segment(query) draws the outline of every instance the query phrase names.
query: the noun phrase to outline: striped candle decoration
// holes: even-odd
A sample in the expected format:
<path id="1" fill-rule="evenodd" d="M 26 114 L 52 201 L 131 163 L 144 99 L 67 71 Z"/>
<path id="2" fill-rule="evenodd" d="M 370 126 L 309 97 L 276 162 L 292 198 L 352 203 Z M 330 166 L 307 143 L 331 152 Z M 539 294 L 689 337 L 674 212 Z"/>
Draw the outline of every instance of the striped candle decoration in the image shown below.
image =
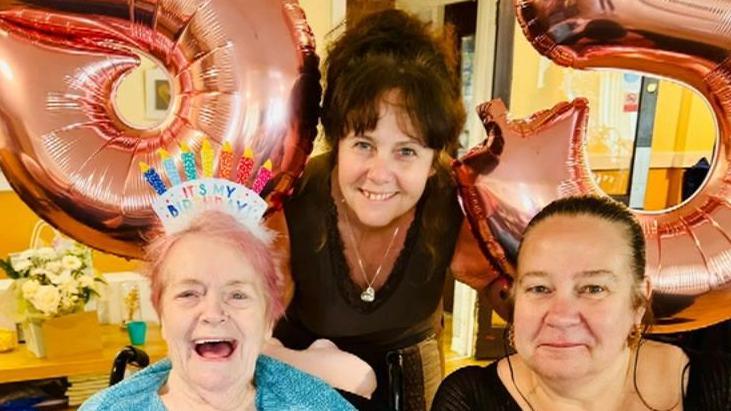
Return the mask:
<path id="1" fill-rule="evenodd" d="M 160 155 L 165 172 L 172 187 L 181 183 L 181 179 L 178 171 L 177 166 L 174 160 L 165 149 L 159 149 L 158 154 Z"/>
<path id="2" fill-rule="evenodd" d="M 245 185 L 252 173 L 254 165 L 254 158 L 252 150 L 250 148 L 246 148 L 243 155 L 239 161 L 237 169 L 236 181 L 238 184 Z"/>
<path id="3" fill-rule="evenodd" d="M 224 144 L 219 156 L 219 160 L 218 177 L 220 178 L 229 179 L 233 168 L 233 152 L 231 144 L 227 140 Z"/>
<path id="4" fill-rule="evenodd" d="M 204 137 L 202 144 L 200 152 L 201 160 L 201 165 L 203 177 L 213 177 L 213 170 L 214 152 L 208 139 Z"/>
<path id="5" fill-rule="evenodd" d="M 151 167 L 145 162 L 139 162 L 140 169 L 149 185 L 155 190 L 158 195 L 161 195 L 165 193 L 167 189 L 162 179 L 155 169 Z"/>
<path id="6" fill-rule="evenodd" d="M 271 178 L 272 176 L 272 164 L 271 160 L 267 160 L 264 164 L 259 170 L 252 186 L 252 190 L 258 194 L 262 191 Z"/>
<path id="7" fill-rule="evenodd" d="M 195 155 L 190 150 L 186 143 L 180 143 L 181 153 L 181 158 L 183 165 L 187 181 L 191 181 L 197 178 L 197 172 L 196 168 Z"/>

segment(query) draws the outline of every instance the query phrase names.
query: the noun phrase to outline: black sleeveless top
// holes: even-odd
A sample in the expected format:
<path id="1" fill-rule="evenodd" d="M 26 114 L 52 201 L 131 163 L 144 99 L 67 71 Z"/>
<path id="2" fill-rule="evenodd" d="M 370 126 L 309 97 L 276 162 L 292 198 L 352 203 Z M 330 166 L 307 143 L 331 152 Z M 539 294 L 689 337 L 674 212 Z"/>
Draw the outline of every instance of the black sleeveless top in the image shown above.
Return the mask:
<path id="1" fill-rule="evenodd" d="M 485 367 L 471 366 L 460 369 L 449 375 L 441 384 L 433 402 L 432 411 L 483 410 L 488 411 L 521 411 L 521 409 L 503 384 L 498 375 L 496 361 Z M 711 354 L 685 351 L 689 358 L 689 368 L 688 383 L 683 402 L 683 409 L 687 411 L 731 411 L 731 358 L 726 354 L 717 353 Z"/>
<path id="2" fill-rule="evenodd" d="M 329 153 L 310 159 L 295 194 L 284 207 L 290 238 L 291 270 L 295 285 L 295 293 L 286 314 L 286 321 L 307 331 L 318 338 L 328 338 L 346 345 L 375 345 L 388 348 L 401 348 L 417 343 L 434 332 L 434 316 L 440 305 L 445 275 L 451 261 L 463 216 L 459 207 L 454 186 L 447 192 L 434 193 L 429 182 L 417 206 L 414 220 L 408 230 L 404 245 L 385 284 L 376 293 L 376 301 L 369 303 L 360 300 L 362 290 L 350 279 L 348 266 L 343 251 L 343 244 L 337 225 L 337 209 L 330 192 L 331 161 Z M 429 254 L 423 233 L 424 210 L 427 202 L 437 202 L 431 208 L 441 210 L 443 223 L 436 234 L 439 246 L 436 255 Z"/>
<path id="3" fill-rule="evenodd" d="M 330 338 L 339 348 L 357 355 L 373 366 L 377 374 L 384 368 L 383 357 L 387 351 L 411 346 L 433 335 L 441 314 L 440 305 L 446 272 L 451 261 L 463 216 L 457 200 L 456 188 L 452 185 L 445 190 L 434 190 L 435 182 L 430 179 L 417 206 L 414 219 L 407 232 L 404 245 L 385 284 L 376 293 L 376 301 L 369 303 L 360 300 L 361 290 L 350 278 L 348 265 L 343 252 L 343 244 L 337 225 L 337 210 L 330 191 L 331 158 L 329 153 L 310 159 L 294 195 L 284 206 L 290 238 L 291 271 L 295 285 L 295 292 L 284 318 L 278 323 L 274 333 L 288 348 L 303 349 L 318 338 Z M 432 243 L 437 245 L 435 253 L 430 253 L 426 246 L 424 223 L 437 223 Z M 438 210 L 435 217 L 426 217 L 430 210 Z"/>

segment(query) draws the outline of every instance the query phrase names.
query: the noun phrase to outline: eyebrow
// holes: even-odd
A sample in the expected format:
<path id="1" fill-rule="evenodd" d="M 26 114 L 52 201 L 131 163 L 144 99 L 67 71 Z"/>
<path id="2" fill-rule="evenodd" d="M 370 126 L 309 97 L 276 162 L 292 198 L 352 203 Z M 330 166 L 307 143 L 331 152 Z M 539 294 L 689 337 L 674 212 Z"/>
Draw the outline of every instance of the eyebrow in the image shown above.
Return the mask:
<path id="1" fill-rule="evenodd" d="M 578 272 L 573 275 L 574 278 L 584 278 L 605 277 L 609 277 L 613 282 L 618 280 L 617 274 L 610 270 L 604 269 L 598 269 L 596 270 L 587 270 Z M 518 282 L 522 282 L 525 277 L 531 277 L 544 278 L 549 276 L 548 272 L 542 271 L 530 271 L 520 275 L 520 281 Z"/>
<path id="2" fill-rule="evenodd" d="M 413 136 L 404 133 L 404 135 L 410 140 L 406 141 L 400 141 L 396 142 L 396 145 L 401 145 L 413 143 L 423 147 L 427 147 L 425 143 L 421 140 Z M 361 138 L 371 141 L 369 142 L 373 142 L 376 140 L 368 134 L 365 133 L 360 135 L 354 134 L 353 137 L 357 138 Z"/>
<path id="3" fill-rule="evenodd" d="M 522 283 L 525 278 L 528 277 L 532 277 L 543 278 L 548 277 L 548 273 L 547 273 L 543 271 L 530 271 L 525 273 L 524 272 L 521 276 L 520 274 L 519 277 L 518 283 Z"/>
<path id="4" fill-rule="evenodd" d="M 203 286 L 203 283 L 197 280 L 189 278 L 184 278 L 186 279 L 183 279 L 174 283 L 174 285 L 199 285 Z"/>
<path id="5" fill-rule="evenodd" d="M 189 278 L 185 278 L 177 282 L 173 285 L 185 285 L 206 286 L 200 281 L 195 279 Z M 238 280 L 228 281 L 224 286 L 228 287 L 229 286 L 241 286 L 245 285 L 254 286 L 253 282 L 247 281 Z"/>
<path id="6" fill-rule="evenodd" d="M 618 280 L 617 274 L 610 270 L 604 269 L 599 269 L 597 270 L 590 270 L 579 272 L 573 276 L 583 278 L 602 277 L 609 277 L 613 282 Z"/>

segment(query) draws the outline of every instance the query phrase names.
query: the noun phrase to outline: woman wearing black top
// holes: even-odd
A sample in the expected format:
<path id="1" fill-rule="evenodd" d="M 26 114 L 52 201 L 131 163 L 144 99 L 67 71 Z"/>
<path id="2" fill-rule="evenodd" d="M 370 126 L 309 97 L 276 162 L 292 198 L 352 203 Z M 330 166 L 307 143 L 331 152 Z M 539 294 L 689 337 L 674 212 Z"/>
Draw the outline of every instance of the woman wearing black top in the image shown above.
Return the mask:
<path id="1" fill-rule="evenodd" d="M 310 160 L 292 198 L 285 205 L 285 220 L 279 228 L 288 233 L 289 266 L 294 284 L 293 297 L 284 319 L 279 322 L 274 335 L 290 348 L 305 348 L 317 338 L 330 339 L 341 349 L 358 355 L 376 371 L 377 385 L 374 399 L 402 409 L 427 410 L 442 376 L 439 349 L 435 338 L 441 318 L 440 304 L 446 271 L 451 266 L 463 221 L 453 181 L 449 173 L 447 154 L 454 149 L 465 119 L 454 55 L 447 42 L 435 36 L 424 23 L 400 11 L 389 10 L 368 16 L 349 28 L 329 49 L 322 121 L 330 152 Z"/>
<path id="2" fill-rule="evenodd" d="M 642 331 L 648 323 L 649 279 L 644 276 L 645 260 L 644 237 L 640 226 L 625 207 L 607 198 L 589 197 L 573 197 L 555 201 L 535 216 L 526 229 L 518 255 L 517 273 L 512 292 L 514 307 L 509 337 L 517 353 L 486 367 L 469 367 L 456 371 L 440 385 L 432 410 L 689 410 L 718 411 L 731 410 L 731 370 L 729 359 L 722 354 L 684 352 L 675 346 L 641 339 Z"/>

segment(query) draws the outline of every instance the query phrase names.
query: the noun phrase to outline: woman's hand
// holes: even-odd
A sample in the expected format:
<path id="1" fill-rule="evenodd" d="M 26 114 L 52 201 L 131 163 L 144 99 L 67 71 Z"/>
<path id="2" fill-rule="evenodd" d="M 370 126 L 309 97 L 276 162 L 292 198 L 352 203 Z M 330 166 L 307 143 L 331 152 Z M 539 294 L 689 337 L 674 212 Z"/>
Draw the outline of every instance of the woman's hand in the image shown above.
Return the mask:
<path id="1" fill-rule="evenodd" d="M 294 350 L 284 347 L 278 339 L 270 338 L 263 348 L 263 353 L 288 364 L 300 370 L 320 378 L 335 388 L 356 394 L 366 398 L 370 398 L 377 385 L 374 371 L 367 363 L 355 355 L 341 350 L 331 341 L 323 339 L 316 340 L 305 350 Z"/>

